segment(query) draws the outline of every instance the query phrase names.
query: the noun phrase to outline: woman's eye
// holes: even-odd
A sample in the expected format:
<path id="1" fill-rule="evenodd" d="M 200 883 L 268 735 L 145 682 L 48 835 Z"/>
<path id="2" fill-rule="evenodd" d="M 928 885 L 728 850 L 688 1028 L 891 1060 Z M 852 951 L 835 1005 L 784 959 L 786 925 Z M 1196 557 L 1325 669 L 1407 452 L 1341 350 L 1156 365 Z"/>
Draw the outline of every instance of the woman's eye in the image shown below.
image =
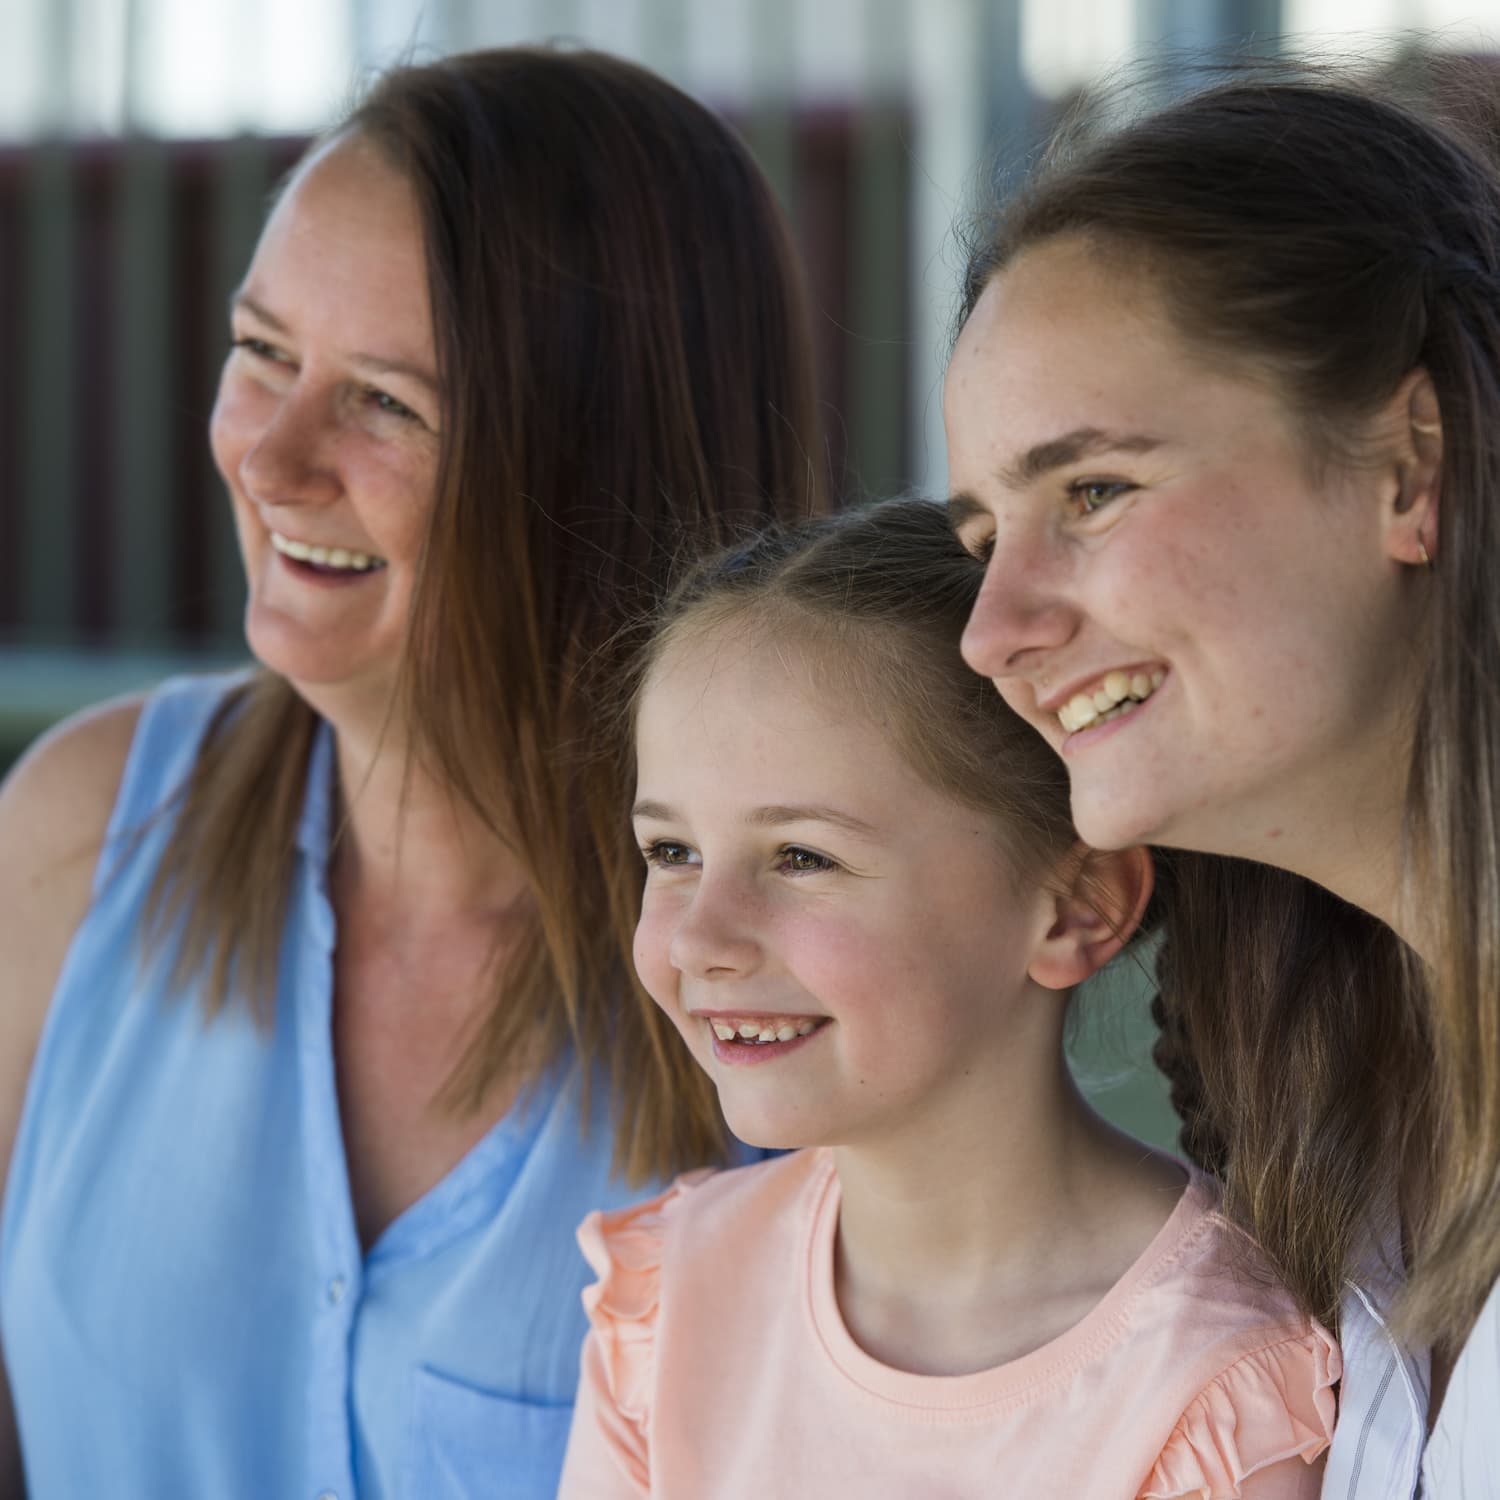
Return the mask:
<path id="1" fill-rule="evenodd" d="M 231 338 L 231 350 L 243 350 L 256 358 L 280 362 L 284 358 L 281 351 L 267 341 L 251 336 Z"/>
<path id="2" fill-rule="evenodd" d="M 374 387 L 366 389 L 366 399 L 381 412 L 409 421 L 421 421 L 420 417 L 409 407 L 384 391 Z"/>
<path id="3" fill-rule="evenodd" d="M 656 840 L 642 847 L 642 854 L 648 866 L 671 867 L 680 867 L 691 863 L 693 852 L 689 846 L 679 842 L 668 840 Z"/>
<path id="4" fill-rule="evenodd" d="M 789 846 L 781 851 L 780 866 L 786 873 L 801 874 L 819 873 L 837 870 L 839 866 L 836 861 L 807 849 L 796 846 Z"/>
<path id="5" fill-rule="evenodd" d="M 1102 481 L 1082 480 L 1070 485 L 1070 494 L 1076 502 L 1081 515 L 1092 515 L 1123 494 L 1137 487 L 1124 481 Z"/>

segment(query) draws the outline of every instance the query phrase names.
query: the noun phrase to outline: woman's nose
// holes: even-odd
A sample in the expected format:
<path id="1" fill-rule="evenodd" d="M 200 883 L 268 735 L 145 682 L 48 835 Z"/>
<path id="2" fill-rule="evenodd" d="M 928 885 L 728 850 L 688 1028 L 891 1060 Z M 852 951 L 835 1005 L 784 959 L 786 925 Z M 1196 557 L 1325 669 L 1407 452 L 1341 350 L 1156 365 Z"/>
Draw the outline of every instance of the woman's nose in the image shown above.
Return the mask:
<path id="1" fill-rule="evenodd" d="M 294 388 L 283 393 L 241 456 L 238 475 L 246 492 L 264 505 L 316 503 L 336 498 L 340 487 L 333 451 L 335 418 L 328 403 L 316 393 Z"/>

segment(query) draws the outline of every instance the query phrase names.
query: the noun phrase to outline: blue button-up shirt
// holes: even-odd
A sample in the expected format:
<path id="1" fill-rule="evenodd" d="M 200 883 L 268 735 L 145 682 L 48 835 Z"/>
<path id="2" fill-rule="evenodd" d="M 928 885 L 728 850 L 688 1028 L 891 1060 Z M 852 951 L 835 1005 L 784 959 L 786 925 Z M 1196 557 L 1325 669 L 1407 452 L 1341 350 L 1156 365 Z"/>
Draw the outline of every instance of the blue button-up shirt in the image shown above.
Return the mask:
<path id="1" fill-rule="evenodd" d="M 587 1211 L 640 1197 L 611 1175 L 608 1095 L 597 1091 L 590 1129 L 581 1128 L 579 1067 L 561 1063 L 437 1185 L 389 1226 L 366 1255 L 357 1238 L 340 1130 L 331 1031 L 335 919 L 325 886 L 333 786 L 331 733 L 322 731 L 311 764 L 272 1030 L 259 1028 L 242 1005 L 207 1024 L 193 994 L 173 994 L 161 962 L 142 967 L 136 945 L 143 901 L 171 827 L 170 803 L 227 684 L 220 678 L 171 683 L 144 708 L 96 879 L 93 904 L 69 951 L 36 1058 L 0 1221 L 0 1331 L 19 1421 L 31 1500 L 269 1500 L 460 1500 L 551 1500 L 561 1468 L 585 1323 L 578 1296 L 589 1276 L 572 1234 Z"/>

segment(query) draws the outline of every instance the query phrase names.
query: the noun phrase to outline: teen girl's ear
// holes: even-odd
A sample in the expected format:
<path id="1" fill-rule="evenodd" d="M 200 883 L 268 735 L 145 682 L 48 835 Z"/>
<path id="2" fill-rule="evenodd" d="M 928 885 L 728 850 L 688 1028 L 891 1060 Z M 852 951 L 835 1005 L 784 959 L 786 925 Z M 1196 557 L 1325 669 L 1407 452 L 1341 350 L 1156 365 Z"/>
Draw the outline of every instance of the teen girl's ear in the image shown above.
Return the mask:
<path id="1" fill-rule="evenodd" d="M 1419 366 L 1404 379 L 1387 406 L 1386 414 L 1394 441 L 1392 453 L 1394 487 L 1383 520 L 1386 553 L 1393 561 L 1414 567 L 1429 568 L 1438 551 L 1439 501 L 1443 447 L 1443 428 L 1437 395 L 1429 374 Z"/>
<path id="2" fill-rule="evenodd" d="M 1052 920 L 1034 952 L 1027 972 L 1043 988 L 1062 990 L 1077 985 L 1104 966 L 1124 947 L 1140 922 L 1154 887 L 1154 867 L 1150 853 L 1143 845 L 1105 853 L 1078 844 L 1058 866 L 1058 882 L 1052 900 Z"/>

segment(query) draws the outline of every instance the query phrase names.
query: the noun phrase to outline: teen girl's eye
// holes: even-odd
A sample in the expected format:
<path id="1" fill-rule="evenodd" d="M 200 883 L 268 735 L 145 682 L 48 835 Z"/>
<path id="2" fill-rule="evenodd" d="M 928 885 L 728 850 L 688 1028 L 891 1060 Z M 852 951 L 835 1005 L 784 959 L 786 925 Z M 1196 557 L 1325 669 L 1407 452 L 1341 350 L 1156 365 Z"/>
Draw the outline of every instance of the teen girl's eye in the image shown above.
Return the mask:
<path id="1" fill-rule="evenodd" d="M 1069 486 L 1069 493 L 1081 514 L 1086 516 L 1094 514 L 1124 494 L 1138 487 L 1125 481 L 1095 480 L 1078 480 Z"/>
<path id="2" fill-rule="evenodd" d="M 800 846 L 788 846 L 780 851 L 778 868 L 786 873 L 799 875 L 830 872 L 841 868 L 837 861 Z"/>
<path id="3" fill-rule="evenodd" d="M 694 852 L 690 846 L 677 841 L 664 839 L 653 841 L 643 846 L 641 851 L 648 867 L 671 868 L 679 868 L 692 865 L 694 861 Z"/>

